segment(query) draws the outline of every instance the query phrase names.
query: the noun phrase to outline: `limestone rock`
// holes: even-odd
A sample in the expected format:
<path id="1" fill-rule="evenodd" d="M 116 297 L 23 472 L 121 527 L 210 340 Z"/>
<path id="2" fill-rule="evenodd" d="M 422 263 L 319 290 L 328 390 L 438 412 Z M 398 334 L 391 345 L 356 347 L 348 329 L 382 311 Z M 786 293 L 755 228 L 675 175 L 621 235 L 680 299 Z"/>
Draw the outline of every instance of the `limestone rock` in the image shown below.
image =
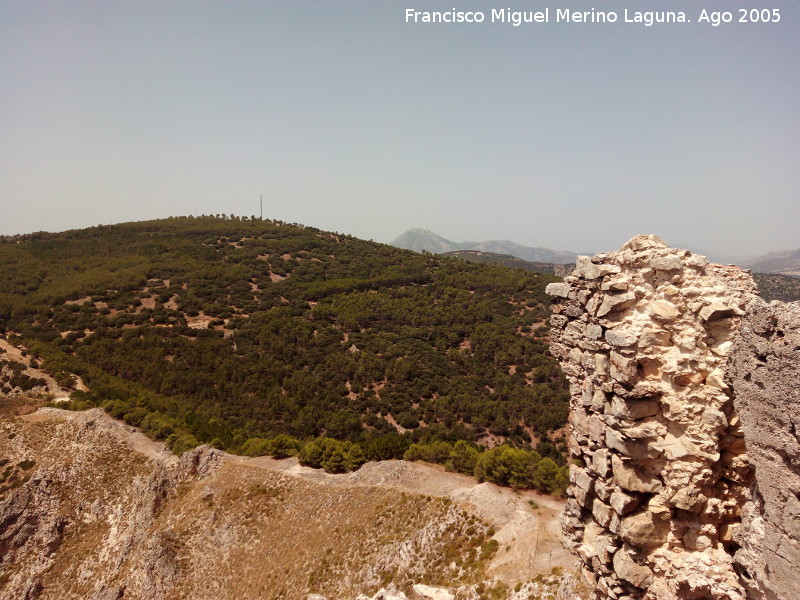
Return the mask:
<path id="1" fill-rule="evenodd" d="M 658 477 L 653 474 L 625 463 L 625 462 L 615 454 L 612 458 L 612 468 L 615 482 L 623 489 L 636 492 L 655 493 L 659 491 L 663 486 L 662 482 Z"/>
<path id="2" fill-rule="evenodd" d="M 611 278 L 605 279 L 601 285 L 601 291 L 625 291 L 629 289 L 630 283 L 628 279 L 623 277 L 624 278 Z"/>
<path id="3" fill-rule="evenodd" d="M 639 548 L 647 548 L 659 546 L 665 542 L 669 531 L 669 525 L 667 521 L 657 518 L 649 511 L 639 513 L 629 516 L 622 519 L 619 534 L 622 539 L 632 546 Z"/>
<path id="4" fill-rule="evenodd" d="M 777 548 L 778 540 L 797 539 L 786 524 L 748 539 L 740 505 L 751 493 L 752 472 L 742 439 L 742 425 L 732 405 L 737 389 L 726 379 L 727 358 L 734 355 L 745 306 L 754 301 L 755 286 L 747 271 L 713 264 L 687 251 L 670 249 L 656 236 L 636 236 L 618 251 L 578 259 L 565 297 L 563 288 L 553 288 L 555 314 L 560 317 L 551 347 L 571 385 L 570 451 L 586 467 L 572 472 L 570 493 L 574 502 L 562 518 L 564 530 L 595 590 L 592 600 L 744 600 L 744 590 L 727 551 L 744 539 L 754 547 Z M 796 522 L 794 502 L 784 491 L 781 519 Z M 751 344 L 762 357 L 770 356 L 770 342 L 760 339 Z M 780 430 L 787 431 L 788 415 L 800 413 L 782 404 Z M 749 366 L 755 391 L 768 383 L 757 378 L 759 365 Z M 743 561 L 756 562 L 747 543 L 740 551 Z M 777 333 L 774 316 L 758 325 Z M 756 507 L 751 510 L 755 524 L 763 513 Z M 772 464 L 781 464 L 773 453 Z"/>
<path id="5" fill-rule="evenodd" d="M 598 497 L 592 503 L 592 513 L 597 523 L 604 527 L 608 527 L 612 517 L 612 511 L 611 507 L 602 502 Z"/>
<path id="6" fill-rule="evenodd" d="M 655 327 L 645 327 L 643 330 L 639 338 L 639 342 L 643 347 L 656 346 L 668 346 L 671 341 L 671 334 L 667 330 Z"/>
<path id="7" fill-rule="evenodd" d="M 714 319 L 718 319 L 735 315 L 740 315 L 744 314 L 744 311 L 734 305 L 730 305 L 717 300 L 714 300 L 702 308 L 699 313 L 700 318 L 706 321 L 710 321 Z"/>
<path id="8" fill-rule="evenodd" d="M 669 255 L 667 256 L 652 258 L 648 263 L 650 267 L 656 270 L 669 271 L 675 271 L 683 269 L 683 263 L 680 257 L 675 255 Z"/>
<path id="9" fill-rule="evenodd" d="M 600 477 L 604 479 L 608 477 L 610 466 L 609 460 L 610 454 L 607 448 L 601 448 L 594 452 L 591 459 L 592 470 Z"/>
<path id="10" fill-rule="evenodd" d="M 594 480 L 586 470 L 576 466 L 577 465 L 571 465 L 570 472 L 570 481 L 578 487 L 586 491 L 591 491 Z"/>
<path id="11" fill-rule="evenodd" d="M 610 374 L 613 380 L 623 383 L 632 384 L 637 374 L 637 363 L 633 358 L 627 357 L 613 350 L 610 354 Z"/>
<path id="12" fill-rule="evenodd" d="M 743 519 L 737 535 L 741 548 L 734 557 L 745 576 L 743 580 L 751 600 L 792 600 L 800 598 L 800 577 L 797 572 L 800 560 L 800 424 L 800 302 L 785 304 L 777 302 L 766 304 L 759 300 L 750 305 L 741 330 L 741 335 L 735 342 L 730 354 L 729 382 L 735 393 L 734 406 L 743 425 L 749 460 L 755 467 L 754 495 L 743 508 Z"/>
<path id="13" fill-rule="evenodd" d="M 576 260 L 576 274 L 580 277 L 587 279 L 596 279 L 612 273 L 620 273 L 620 266 L 603 263 L 597 264 L 593 263 L 591 257 L 585 256 L 579 256 Z"/>
<path id="14" fill-rule="evenodd" d="M 611 414 L 619 418 L 624 419 L 636 420 L 654 416 L 660 413 L 660 403 L 655 400 L 642 400 L 628 399 L 615 395 L 612 400 L 610 408 Z"/>
<path id="15" fill-rule="evenodd" d="M 421 584 L 415 584 L 412 589 L 413 593 L 412 598 L 416 600 L 454 600 L 456 595 L 444 588 L 433 587 Z"/>
<path id="16" fill-rule="evenodd" d="M 666 321 L 671 321 L 679 316 L 680 312 L 676 306 L 670 300 L 656 300 L 651 306 L 651 313 L 655 318 Z"/>
<path id="17" fill-rule="evenodd" d="M 597 317 L 602 317 L 608 315 L 609 313 L 621 311 L 633 305 L 635 301 L 635 295 L 631 293 L 625 293 L 623 294 L 606 294 L 603 298 L 596 312 Z"/>
<path id="18" fill-rule="evenodd" d="M 634 237 L 624 244 L 621 251 L 628 249 L 636 251 L 642 251 L 660 248 L 667 248 L 666 244 L 659 236 L 651 234 L 642 234 Z"/>
<path id="19" fill-rule="evenodd" d="M 639 499 L 619 491 L 618 491 L 611 494 L 610 503 L 619 516 L 623 516 L 633 512 L 639 505 Z"/>
<path id="20" fill-rule="evenodd" d="M 546 285 L 545 292 L 549 295 L 563 298 L 567 298 L 569 294 L 570 288 L 569 284 L 561 282 L 556 282 Z"/>
<path id="21" fill-rule="evenodd" d="M 621 328 L 619 329 L 611 329 L 606 331 L 605 335 L 605 339 L 610 345 L 620 347 L 626 347 L 634 345 L 637 340 L 636 334 L 629 329 L 625 328 Z"/>
<path id="22" fill-rule="evenodd" d="M 645 566 L 637 564 L 626 550 L 622 550 L 615 553 L 613 561 L 615 573 L 621 578 L 639 588 L 646 588 L 652 583 L 653 577 L 653 573 L 651 569 Z"/>

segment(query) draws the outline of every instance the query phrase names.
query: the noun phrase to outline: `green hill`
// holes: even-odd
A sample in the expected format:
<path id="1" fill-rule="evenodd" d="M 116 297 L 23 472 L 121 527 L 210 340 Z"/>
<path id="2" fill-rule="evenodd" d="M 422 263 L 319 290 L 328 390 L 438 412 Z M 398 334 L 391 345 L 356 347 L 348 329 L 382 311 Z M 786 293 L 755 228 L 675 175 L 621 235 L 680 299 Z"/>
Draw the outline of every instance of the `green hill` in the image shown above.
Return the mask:
<path id="1" fill-rule="evenodd" d="M 179 450 L 206 441 L 235 452 L 248 451 L 284 433 L 275 444 L 297 449 L 295 440 L 323 435 L 360 444 L 368 458 L 400 457 L 412 442 L 457 441 L 527 444 L 565 425 L 568 397 L 565 382 L 544 341 L 549 302 L 543 289 L 553 276 L 426 255 L 298 225 L 244 218 L 178 218 L 0 238 L 0 327 L 10 341 L 29 350 L 41 367 L 65 385 L 74 385 L 70 375 L 78 375 L 90 391 L 71 394 L 76 407 L 99 405 Z M 540 450 L 558 454 L 546 443 Z"/>
<path id="2" fill-rule="evenodd" d="M 767 301 L 778 300 L 786 302 L 792 302 L 800 300 L 800 278 L 774 273 L 764 273 L 754 272 L 752 275 L 756 282 L 761 296 Z"/>
<path id="3" fill-rule="evenodd" d="M 469 262 L 489 264 L 498 264 L 506 266 L 510 268 L 518 268 L 544 274 L 553 274 L 558 267 L 569 267 L 573 266 L 542 262 L 535 262 L 524 260 L 515 256 L 475 250 L 457 250 L 440 254 L 441 256 L 458 258 Z"/>

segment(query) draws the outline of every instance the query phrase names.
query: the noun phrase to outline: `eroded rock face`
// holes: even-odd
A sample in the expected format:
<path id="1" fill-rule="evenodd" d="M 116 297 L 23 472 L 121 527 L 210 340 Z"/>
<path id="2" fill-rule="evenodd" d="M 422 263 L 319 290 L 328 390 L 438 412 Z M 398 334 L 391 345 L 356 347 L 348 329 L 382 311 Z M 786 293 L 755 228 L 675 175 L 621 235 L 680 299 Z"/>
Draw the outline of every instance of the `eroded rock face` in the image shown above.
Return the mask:
<path id="1" fill-rule="evenodd" d="M 751 501 L 744 506 L 741 530 L 731 533 L 741 545 L 734 558 L 751 600 L 791 600 L 800 598 L 800 443 L 800 303 L 785 304 L 756 301 L 750 307 L 731 354 L 728 383 L 734 390 L 734 402 L 742 420 L 750 463 L 754 466 L 756 480 Z"/>
<path id="2" fill-rule="evenodd" d="M 598 598 L 660 600 L 694 599 L 743 600 L 747 595 L 734 566 L 735 534 L 741 523 L 741 508 L 748 499 L 754 476 L 745 453 L 744 434 L 725 375 L 729 355 L 748 305 L 756 299 L 754 282 L 746 270 L 712 264 L 689 251 L 671 249 L 655 236 L 637 236 L 616 252 L 579 258 L 573 274 L 548 289 L 555 298 L 552 353 L 559 359 L 571 385 L 570 451 L 577 464 L 572 467 L 569 503 L 562 520 L 568 544 L 579 557 Z"/>

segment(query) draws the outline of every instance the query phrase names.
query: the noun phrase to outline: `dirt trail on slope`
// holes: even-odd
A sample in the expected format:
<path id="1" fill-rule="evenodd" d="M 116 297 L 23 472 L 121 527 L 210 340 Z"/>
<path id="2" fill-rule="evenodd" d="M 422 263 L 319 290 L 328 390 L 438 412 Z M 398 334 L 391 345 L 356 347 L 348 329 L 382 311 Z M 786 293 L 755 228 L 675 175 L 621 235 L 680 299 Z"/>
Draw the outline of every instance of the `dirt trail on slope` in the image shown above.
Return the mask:
<path id="1" fill-rule="evenodd" d="M 42 423 L 50 421 L 70 421 L 105 431 L 127 444 L 132 450 L 160 463 L 165 465 L 179 460 L 166 446 L 163 442 L 154 441 L 143 434 L 136 428 L 113 418 L 100 408 L 83 411 L 70 411 L 48 407 L 44 407 L 35 412 L 21 417 L 24 421 L 31 423 Z"/>
<path id="2" fill-rule="evenodd" d="M 367 463 L 356 472 L 336 475 L 300 465 L 295 457 L 278 460 L 268 457 L 248 458 L 224 453 L 225 460 L 267 470 L 310 481 L 323 486 L 372 486 L 394 489 L 400 492 L 448 498 L 494 527 L 499 549 L 489 567 L 489 574 L 508 581 L 529 580 L 556 567 L 571 569 L 575 559 L 562 546 L 559 519 L 564 503 L 560 500 L 532 491 L 516 491 L 489 483 L 479 483 L 471 477 L 445 471 L 441 466 L 397 460 Z M 164 465 L 178 459 L 162 444 L 148 438 L 138 430 L 112 418 L 99 408 L 79 413 L 50 408 L 45 408 L 22 418 L 32 423 L 54 420 L 71 420 L 99 427 L 125 442 L 132 449 Z"/>
<path id="3" fill-rule="evenodd" d="M 0 338 L 0 359 L 12 360 L 26 366 L 24 373 L 30 377 L 42 379 L 46 382 L 46 392 L 54 395 L 53 402 L 64 402 L 69 401 L 70 390 L 66 390 L 60 387 L 51 375 L 37 368 L 31 367 L 30 356 L 23 356 L 21 349 L 13 345 L 4 339 Z M 79 376 L 73 375 L 75 378 L 75 389 L 85 391 L 88 390 Z"/>

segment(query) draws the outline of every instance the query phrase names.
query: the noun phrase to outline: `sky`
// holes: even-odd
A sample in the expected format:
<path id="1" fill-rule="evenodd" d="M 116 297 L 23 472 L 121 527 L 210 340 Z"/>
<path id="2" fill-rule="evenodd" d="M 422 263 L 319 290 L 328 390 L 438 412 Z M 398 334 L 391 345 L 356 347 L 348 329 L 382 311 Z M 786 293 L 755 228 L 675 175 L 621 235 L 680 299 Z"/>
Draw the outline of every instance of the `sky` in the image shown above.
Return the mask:
<path id="1" fill-rule="evenodd" d="M 411 227 L 425 227 L 451 240 L 507 239 L 521 244 L 581 252 L 611 251 L 638 233 L 656 233 L 672 245 L 730 257 L 800 248 L 800 4 L 784 1 L 746 0 L 743 9 L 778 9 L 779 22 L 739 23 L 740 14 L 728 0 L 485 1 L 301 0 L 112 0 L 94 1 L 0 0 L 0 234 L 52 231 L 178 215 L 220 214 L 258 215 L 262 195 L 264 216 L 387 243 Z M 484 23 L 406 23 L 407 11 L 481 11 Z M 684 11 L 691 22 L 647 25 L 623 22 L 626 11 Z M 493 7 L 527 12 L 549 9 L 549 23 L 491 23 Z M 591 11 L 615 12 L 617 23 L 556 22 L 556 10 Z M 732 22 L 718 25 L 698 20 L 702 11 L 731 11 Z"/>

